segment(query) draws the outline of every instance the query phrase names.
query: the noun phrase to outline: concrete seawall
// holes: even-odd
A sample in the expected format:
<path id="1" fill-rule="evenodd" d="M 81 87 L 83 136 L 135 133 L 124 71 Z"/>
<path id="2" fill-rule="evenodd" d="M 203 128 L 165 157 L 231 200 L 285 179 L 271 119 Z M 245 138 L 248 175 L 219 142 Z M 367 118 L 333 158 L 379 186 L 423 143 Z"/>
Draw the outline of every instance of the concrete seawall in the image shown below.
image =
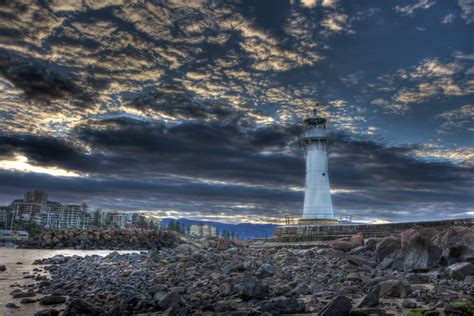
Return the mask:
<path id="1" fill-rule="evenodd" d="M 474 227 L 474 218 L 468 218 L 464 219 L 446 220 L 434 221 L 412 222 L 381 224 L 333 225 L 288 225 L 276 227 L 275 236 L 271 241 L 282 242 L 293 242 L 327 240 L 331 240 L 343 237 L 347 237 L 357 233 L 363 233 L 365 238 L 376 237 L 383 237 L 399 233 L 407 229 L 417 226 L 432 228 L 447 228 L 454 226 Z"/>

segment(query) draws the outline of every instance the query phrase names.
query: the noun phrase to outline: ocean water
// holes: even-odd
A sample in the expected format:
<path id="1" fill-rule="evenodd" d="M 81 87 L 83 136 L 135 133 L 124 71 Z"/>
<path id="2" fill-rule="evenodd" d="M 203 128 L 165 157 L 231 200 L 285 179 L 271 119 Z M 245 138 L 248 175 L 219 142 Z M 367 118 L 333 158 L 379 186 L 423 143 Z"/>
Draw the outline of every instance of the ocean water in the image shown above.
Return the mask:
<path id="1" fill-rule="evenodd" d="M 95 255 L 93 254 L 104 256 L 115 250 L 75 250 L 65 249 L 61 250 L 35 249 L 20 249 L 0 247 L 0 263 L 7 267 L 6 271 L 0 273 L 0 316 L 9 315 L 26 316 L 33 315 L 39 310 L 47 308 L 51 308 L 51 306 L 42 306 L 38 303 L 20 304 L 21 298 L 13 299 L 9 293 L 18 288 L 9 286 L 15 284 L 27 285 L 35 283 L 34 279 L 24 279 L 24 272 L 31 272 L 35 268 L 41 268 L 44 266 L 31 264 L 36 260 L 46 258 L 61 254 L 66 256 L 79 255 L 77 256 Z M 15 303 L 20 309 L 9 309 L 4 305 L 10 302 Z M 65 308 L 64 304 L 53 307 L 59 310 Z M 138 251 L 116 251 L 120 253 L 129 253 Z M 38 294 L 34 299 L 38 299 L 42 296 Z M 24 264 L 16 264 L 21 261 Z M 42 272 L 46 275 L 48 273 Z"/>

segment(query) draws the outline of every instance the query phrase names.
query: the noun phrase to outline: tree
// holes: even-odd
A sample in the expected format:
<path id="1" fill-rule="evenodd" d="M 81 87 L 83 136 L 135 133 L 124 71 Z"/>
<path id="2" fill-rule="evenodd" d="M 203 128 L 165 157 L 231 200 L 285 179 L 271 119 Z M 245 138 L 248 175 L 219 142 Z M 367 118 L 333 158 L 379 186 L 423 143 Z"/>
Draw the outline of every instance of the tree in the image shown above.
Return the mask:
<path id="1" fill-rule="evenodd" d="M 108 216 L 108 214 L 105 214 L 106 218 L 105 216 L 105 224 L 106 228 L 110 228 L 111 225 L 112 227 L 112 220 L 111 216 Z"/>
<path id="2" fill-rule="evenodd" d="M 232 229 L 231 235 L 231 239 L 234 240 L 235 238 L 235 234 L 233 230 Z"/>
<path id="3" fill-rule="evenodd" d="M 225 239 L 226 238 L 226 234 L 227 234 L 225 227 L 222 232 L 222 236 L 221 237 Z"/>

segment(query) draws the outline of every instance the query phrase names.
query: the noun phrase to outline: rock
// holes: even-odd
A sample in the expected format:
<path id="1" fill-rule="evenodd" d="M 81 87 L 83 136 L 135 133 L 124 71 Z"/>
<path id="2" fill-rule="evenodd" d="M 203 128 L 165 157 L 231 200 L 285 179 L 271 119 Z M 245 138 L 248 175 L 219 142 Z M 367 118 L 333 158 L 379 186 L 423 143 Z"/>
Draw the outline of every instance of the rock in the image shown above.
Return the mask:
<path id="1" fill-rule="evenodd" d="M 454 226 L 438 233 L 433 240 L 433 243 L 442 249 L 442 262 L 448 266 L 457 262 L 474 261 L 474 227 L 468 227 Z"/>
<path id="2" fill-rule="evenodd" d="M 21 291 L 17 291 L 13 293 L 12 294 L 12 298 L 24 298 L 37 296 L 35 295 L 37 294 L 32 291 L 26 292 Z"/>
<path id="3" fill-rule="evenodd" d="M 58 316 L 60 312 L 54 309 L 43 309 L 45 310 L 41 310 L 35 313 L 35 316 Z"/>
<path id="4" fill-rule="evenodd" d="M 467 276 L 474 275 L 474 265 L 468 262 L 460 262 L 449 266 L 446 270 L 449 276 L 454 279 L 458 280 L 463 281 Z"/>
<path id="5" fill-rule="evenodd" d="M 408 271 L 426 271 L 431 268 L 435 267 L 438 263 L 442 253 L 441 248 L 433 244 L 431 240 L 437 231 L 438 230 L 427 228 L 416 227 L 404 231 L 400 234 L 401 238 L 401 245 L 402 253 L 400 254 L 403 268 Z"/>
<path id="6" fill-rule="evenodd" d="M 439 313 L 436 309 L 432 308 L 415 308 L 417 309 L 412 309 L 408 315 L 409 316 L 435 316 L 439 315 Z"/>
<path id="7" fill-rule="evenodd" d="M 401 242 L 399 238 L 394 236 L 391 236 L 384 238 L 377 244 L 375 252 L 377 257 L 378 261 L 382 261 L 385 258 L 401 249 Z"/>
<path id="8" fill-rule="evenodd" d="M 48 296 L 47 296 L 40 298 L 39 303 L 42 305 L 52 305 L 61 304 L 66 302 L 66 298 L 64 296 L 54 295 L 50 295 Z"/>
<path id="9" fill-rule="evenodd" d="M 23 265 L 23 262 L 17 261 L 19 262 L 16 262 L 17 265 Z"/>
<path id="10" fill-rule="evenodd" d="M 346 258 L 349 263 L 359 266 L 363 266 L 365 265 L 371 267 L 376 267 L 377 265 L 377 263 L 366 258 L 358 255 L 347 255 Z"/>
<path id="11" fill-rule="evenodd" d="M 28 297 L 26 298 L 21 299 L 20 303 L 23 304 L 27 304 L 34 303 L 38 301 L 37 299 L 33 299 Z"/>
<path id="12" fill-rule="evenodd" d="M 413 301 L 408 299 L 404 299 L 402 303 L 402 307 L 405 308 L 412 309 L 417 307 L 417 303 Z"/>
<path id="13" fill-rule="evenodd" d="M 63 314 L 63 316 L 86 315 L 98 316 L 106 314 L 106 312 L 102 309 L 95 306 L 89 303 L 82 299 L 75 299 L 71 301 L 70 301 Z"/>
<path id="14" fill-rule="evenodd" d="M 345 296 L 337 296 L 334 298 L 321 310 L 320 315 L 323 316 L 341 316 L 350 315 L 350 311 L 352 307 L 352 304 L 350 299 Z"/>
<path id="15" fill-rule="evenodd" d="M 470 316 L 474 315 L 474 304 L 472 303 L 465 302 L 461 301 L 457 301 L 455 302 L 450 303 L 445 307 L 444 311 L 446 315 L 453 315 L 453 316 L 457 315 L 466 316 Z"/>
<path id="16" fill-rule="evenodd" d="M 303 295 L 307 295 L 311 293 L 311 291 L 307 284 L 303 283 L 297 285 L 295 289 L 294 288 L 293 293 L 299 296 Z"/>
<path id="17" fill-rule="evenodd" d="M 9 304 L 8 302 L 5 306 L 6 308 L 13 309 L 18 309 L 19 307 L 15 304 L 11 302 Z"/>
<path id="18" fill-rule="evenodd" d="M 362 297 L 356 306 L 357 308 L 366 307 L 374 307 L 378 305 L 379 303 L 380 290 L 380 286 L 376 285 L 368 291 L 368 293 Z"/>
<path id="19" fill-rule="evenodd" d="M 410 285 L 407 281 L 403 280 L 386 280 L 388 281 L 383 281 L 379 283 L 380 287 L 380 295 L 383 296 L 393 297 L 404 298 L 413 291 L 412 290 L 410 286 Z"/>
<path id="20" fill-rule="evenodd" d="M 163 296 L 158 302 L 158 306 L 163 309 L 166 309 L 170 307 L 178 307 L 181 302 L 181 297 L 178 292 L 174 291 L 171 291 Z"/>
<path id="21" fill-rule="evenodd" d="M 275 273 L 275 269 L 272 265 L 268 264 L 263 264 L 256 272 L 256 276 L 259 278 L 263 278 L 273 276 Z"/>
<path id="22" fill-rule="evenodd" d="M 293 297 L 289 298 L 281 296 L 282 297 L 277 297 L 273 298 L 268 301 L 263 302 L 258 304 L 260 312 L 267 312 L 272 314 L 289 314 L 304 313 L 305 307 L 303 303 L 298 301 L 297 299 Z"/>
<path id="23" fill-rule="evenodd" d="M 245 276 L 240 282 L 234 285 L 234 292 L 240 297 L 244 300 L 249 300 L 254 298 L 257 299 L 261 299 L 265 298 L 268 294 L 269 290 L 267 285 L 261 282 L 257 279 L 249 276 Z"/>
<path id="24" fill-rule="evenodd" d="M 466 276 L 464 280 L 464 283 L 469 284 L 474 284 L 474 275 L 470 275 L 472 276 Z"/>
<path id="25" fill-rule="evenodd" d="M 337 250 L 348 251 L 355 248 L 362 246 L 364 246 L 364 239 L 362 234 L 360 233 L 359 233 L 354 235 L 349 238 L 342 238 L 334 240 L 329 243 L 330 247 Z"/>
<path id="26" fill-rule="evenodd" d="M 353 248 L 355 248 L 359 247 L 364 246 L 364 237 L 362 233 L 358 233 L 351 236 L 350 241 L 353 246 Z"/>
<path id="27" fill-rule="evenodd" d="M 346 276 L 347 281 L 348 280 L 351 281 L 355 281 L 355 282 L 363 280 L 362 279 L 362 278 L 360 274 L 361 273 L 356 272 L 352 272 L 350 273 Z"/>
<path id="28" fill-rule="evenodd" d="M 385 316 L 386 314 L 385 310 L 381 308 L 359 308 L 355 309 L 352 309 L 350 313 L 350 316 Z"/>
<path id="29" fill-rule="evenodd" d="M 3 272 L 7 270 L 6 266 L 4 265 L 0 265 L 0 272 Z"/>
<path id="30" fill-rule="evenodd" d="M 406 280 L 411 284 L 426 284 L 430 282 L 430 280 L 429 276 L 425 274 L 411 273 L 406 275 Z"/>
<path id="31" fill-rule="evenodd" d="M 376 250 L 377 244 L 380 240 L 379 238 L 370 238 L 366 240 L 365 247 L 367 250 L 374 251 Z"/>

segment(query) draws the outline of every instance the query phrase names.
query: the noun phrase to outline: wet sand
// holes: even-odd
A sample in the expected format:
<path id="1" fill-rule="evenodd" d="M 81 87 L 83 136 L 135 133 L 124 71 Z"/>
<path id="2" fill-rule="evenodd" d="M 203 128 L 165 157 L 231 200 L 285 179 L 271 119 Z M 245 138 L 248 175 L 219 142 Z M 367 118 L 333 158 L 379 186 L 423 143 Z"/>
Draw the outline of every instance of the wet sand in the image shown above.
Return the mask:
<path id="1" fill-rule="evenodd" d="M 38 302 L 27 304 L 20 304 L 21 298 L 13 299 L 9 293 L 20 287 L 11 287 L 12 284 L 25 285 L 34 285 L 35 279 L 25 279 L 26 272 L 32 273 L 33 268 L 38 268 L 43 269 L 42 265 L 32 265 L 33 262 L 38 259 L 48 258 L 57 255 L 73 256 L 72 255 L 84 256 L 98 254 L 104 256 L 114 251 L 112 250 L 74 250 L 66 249 L 62 250 L 34 249 L 25 249 L 4 248 L 0 248 L 0 263 L 6 266 L 7 270 L 0 273 L 0 315 L 9 315 L 26 316 L 33 315 L 38 311 L 45 308 L 49 308 L 54 306 L 41 306 Z M 16 309 L 6 308 L 4 305 L 11 302 L 14 303 L 20 308 Z M 63 303 L 62 305 L 57 305 L 53 308 L 60 309 L 65 308 Z M 135 251 L 116 251 L 120 253 L 129 253 Z M 38 294 L 34 299 L 38 299 L 43 296 Z M 42 274 L 47 275 L 47 272 L 42 272 Z M 21 261 L 24 264 L 16 264 Z"/>

